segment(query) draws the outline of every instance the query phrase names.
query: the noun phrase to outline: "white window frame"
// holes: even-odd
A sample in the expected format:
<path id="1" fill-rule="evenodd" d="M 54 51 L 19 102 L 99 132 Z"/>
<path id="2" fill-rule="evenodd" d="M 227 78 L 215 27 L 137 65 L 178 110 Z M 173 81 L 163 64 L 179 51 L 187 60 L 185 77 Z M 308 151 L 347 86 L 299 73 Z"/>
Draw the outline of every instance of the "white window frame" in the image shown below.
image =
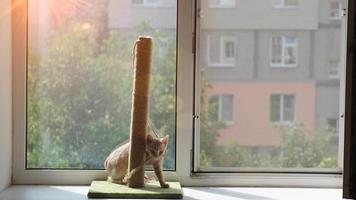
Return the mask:
<path id="1" fill-rule="evenodd" d="M 12 89 L 13 95 L 13 105 L 12 109 L 13 115 L 13 143 L 16 148 L 13 148 L 12 178 L 13 184 L 49 184 L 53 185 L 74 184 L 90 184 L 93 179 L 106 179 L 106 172 L 103 170 L 51 170 L 45 169 L 27 170 L 26 167 L 26 113 L 26 87 L 27 81 L 26 77 L 27 59 L 27 19 L 27 8 L 28 0 L 13 1 L 17 5 L 12 11 L 12 23 L 17 25 L 12 27 L 12 42 L 13 54 L 12 61 L 13 73 Z M 187 60 L 194 60 L 190 55 L 184 55 L 187 50 L 192 47 L 191 39 L 192 23 L 192 15 L 185 12 L 192 12 L 192 2 L 189 0 L 177 0 L 178 4 L 178 9 L 177 19 L 179 15 L 177 26 L 179 32 L 177 38 L 180 42 L 176 51 L 180 53 L 176 58 L 182 62 L 177 62 L 177 74 L 182 72 L 183 70 L 187 71 L 186 67 L 191 67 L 190 70 L 194 69 Z M 185 162 L 176 163 L 176 173 L 183 177 L 189 163 Z M 188 89 L 181 90 L 181 79 L 177 79 L 177 99 L 179 100 L 181 95 L 188 95 L 183 93 L 191 91 Z M 167 170 L 166 175 L 166 180 L 175 179 L 175 173 Z M 177 146 L 176 152 L 176 157 L 183 161 L 181 149 Z M 182 114 L 184 115 L 185 111 L 177 113 L 177 126 Z M 182 107 L 180 100 L 177 104 L 177 109 Z M 189 76 L 182 74 L 178 76 L 188 78 Z M 178 134 L 176 136 L 176 140 L 182 140 Z M 181 132 L 181 127 L 178 127 L 176 132 Z M 189 126 L 189 122 L 182 126 Z M 148 173 L 152 175 L 152 171 Z"/>
<path id="2" fill-rule="evenodd" d="M 280 101 L 279 108 L 279 116 L 280 116 L 278 121 L 272 121 L 272 119 L 270 119 L 272 123 L 285 124 L 291 124 L 295 123 L 296 119 L 296 115 L 297 107 L 296 109 L 297 103 L 297 95 L 295 94 L 270 94 L 271 97 L 275 95 L 279 97 Z M 286 96 L 292 96 L 294 97 L 293 114 L 293 119 L 292 121 L 284 119 L 284 113 L 285 109 L 284 104 L 284 100 Z M 272 111 L 272 107 L 270 107 L 270 114 Z"/>
<path id="3" fill-rule="evenodd" d="M 192 42 L 194 29 L 194 2 L 190 0 L 178 0 L 177 50 L 177 127 L 176 172 L 183 186 L 216 186 L 220 185 L 229 186 L 257 186 L 274 187 L 278 186 L 303 187 L 341 187 L 342 181 L 340 174 L 311 174 L 299 173 L 289 174 L 277 172 L 273 173 L 253 172 L 229 173 L 204 173 L 192 172 L 192 163 L 186 161 L 191 159 L 192 152 L 197 146 L 193 144 L 192 131 L 199 123 L 199 118 L 197 115 L 198 106 L 194 106 L 192 99 L 196 100 L 196 96 L 200 92 L 194 92 L 193 84 L 199 89 L 199 84 L 193 74 L 200 70 L 195 64 L 194 58 L 195 56 L 194 46 Z M 26 36 L 26 20 L 23 20 L 26 15 L 26 0 L 21 1 L 13 10 L 13 24 L 17 24 L 12 29 L 13 58 L 12 62 L 13 68 L 13 79 L 12 83 L 13 101 L 13 156 L 13 184 L 53 184 L 57 185 L 70 184 L 88 184 L 95 179 L 105 179 L 106 173 L 102 170 L 25 170 L 25 149 L 26 141 L 25 137 L 26 117 L 26 59 L 27 55 Z M 167 172 L 166 177 L 168 180 L 174 177 L 173 172 Z"/>
<path id="4" fill-rule="evenodd" d="M 286 4 L 285 0 L 279 0 L 279 2 L 277 3 L 274 2 L 272 5 L 273 8 L 284 9 L 294 9 L 298 7 L 299 2 L 298 1 L 296 5 L 286 5 Z"/>
<path id="5" fill-rule="evenodd" d="M 167 4 L 163 3 L 168 0 L 158 0 L 158 2 L 157 3 L 153 3 L 148 0 L 141 0 L 144 2 L 141 4 L 134 3 L 132 2 L 134 1 L 130 0 L 131 1 L 131 5 L 133 6 L 142 7 L 173 7 L 174 5 Z"/>
<path id="6" fill-rule="evenodd" d="M 236 0 L 232 0 L 233 3 L 229 4 L 225 4 L 220 1 L 219 2 L 218 4 L 212 4 L 210 0 L 206 0 L 208 1 L 208 6 L 211 8 L 235 8 L 236 6 Z"/>
<path id="7" fill-rule="evenodd" d="M 272 36 L 270 40 L 270 66 L 273 67 L 279 67 L 281 68 L 286 67 L 284 68 L 291 67 L 297 67 L 298 63 L 298 52 L 299 48 L 298 47 L 299 41 L 297 37 L 295 36 L 290 36 L 280 35 L 278 36 Z M 282 43 L 281 46 L 282 51 L 281 54 L 281 63 L 274 63 L 272 62 L 273 58 L 273 38 L 280 37 Z M 295 48 L 295 52 L 296 62 L 292 64 L 289 64 L 285 63 L 285 59 L 287 55 L 286 48 L 287 48 L 290 47 Z M 295 39 L 295 43 L 293 44 L 289 44 L 286 42 L 286 38 L 288 37 L 294 37 Z"/>
<path id="8" fill-rule="evenodd" d="M 209 67 L 234 67 L 236 66 L 237 48 L 237 42 L 235 37 L 234 36 L 226 35 L 219 35 L 219 47 L 220 51 L 219 62 L 215 63 L 210 60 L 210 50 L 211 46 L 210 41 L 211 40 L 209 34 L 207 37 L 207 62 Z M 234 44 L 234 57 L 232 58 L 227 58 L 225 54 L 225 42 L 233 42 Z"/>

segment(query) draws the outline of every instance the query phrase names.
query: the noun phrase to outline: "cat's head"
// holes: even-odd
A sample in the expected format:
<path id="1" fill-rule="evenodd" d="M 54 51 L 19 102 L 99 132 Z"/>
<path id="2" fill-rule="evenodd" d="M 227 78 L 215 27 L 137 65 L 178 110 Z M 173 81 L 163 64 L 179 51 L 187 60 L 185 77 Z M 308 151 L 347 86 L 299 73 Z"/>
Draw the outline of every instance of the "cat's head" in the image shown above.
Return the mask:
<path id="1" fill-rule="evenodd" d="M 166 155 L 169 140 L 169 136 L 167 134 L 165 137 L 161 138 L 155 138 L 150 134 L 147 135 L 146 152 L 146 158 L 149 157 L 155 158 L 155 159 L 163 157 Z"/>

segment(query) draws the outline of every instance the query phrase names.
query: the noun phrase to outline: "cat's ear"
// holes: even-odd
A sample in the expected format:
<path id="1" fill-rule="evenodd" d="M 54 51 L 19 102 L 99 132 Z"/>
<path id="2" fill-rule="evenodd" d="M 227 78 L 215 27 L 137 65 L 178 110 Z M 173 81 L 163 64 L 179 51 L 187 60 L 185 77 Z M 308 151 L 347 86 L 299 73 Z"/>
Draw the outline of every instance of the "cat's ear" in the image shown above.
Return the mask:
<path id="1" fill-rule="evenodd" d="M 168 145 L 169 137 L 169 135 L 167 135 L 161 139 L 162 144 L 167 145 Z"/>
<path id="2" fill-rule="evenodd" d="M 151 134 L 147 134 L 147 143 L 150 143 L 154 140 Z"/>

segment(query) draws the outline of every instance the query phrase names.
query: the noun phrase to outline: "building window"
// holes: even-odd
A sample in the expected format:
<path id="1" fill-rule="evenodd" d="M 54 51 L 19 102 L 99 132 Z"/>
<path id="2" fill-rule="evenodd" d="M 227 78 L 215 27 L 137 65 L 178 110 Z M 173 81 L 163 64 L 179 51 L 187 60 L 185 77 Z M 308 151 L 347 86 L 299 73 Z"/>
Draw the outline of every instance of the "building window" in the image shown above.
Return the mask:
<path id="1" fill-rule="evenodd" d="M 298 5 L 298 0 L 274 0 L 273 7 L 276 8 L 296 8 Z"/>
<path id="2" fill-rule="evenodd" d="M 209 5 L 208 3 L 209 7 L 216 8 L 234 8 L 236 4 L 236 0 L 209 0 Z"/>
<path id="3" fill-rule="evenodd" d="M 296 66 L 297 62 L 297 50 L 298 42 L 296 37 L 288 36 L 274 36 L 276 37 L 272 37 L 271 46 L 271 66 L 280 67 L 285 67 L 289 66 L 291 67 Z"/>
<path id="4" fill-rule="evenodd" d="M 212 107 L 213 109 L 211 113 L 213 115 L 212 118 L 216 120 L 223 121 L 227 124 L 232 124 L 233 122 L 233 117 L 234 105 L 233 100 L 234 102 L 234 96 L 232 95 L 218 95 L 214 96 L 211 96 L 209 99 L 209 103 Z"/>
<path id="5" fill-rule="evenodd" d="M 342 6 L 341 1 L 333 1 L 329 3 L 330 7 L 330 12 L 329 19 L 332 20 L 337 20 L 341 19 L 341 8 Z"/>
<path id="6" fill-rule="evenodd" d="M 270 120 L 273 122 L 279 122 L 283 123 L 285 122 L 289 123 L 295 121 L 295 95 L 272 94 L 270 98 Z"/>
<path id="7" fill-rule="evenodd" d="M 208 38 L 208 60 L 209 66 L 235 66 L 236 58 L 236 41 L 234 37 L 232 36 L 211 36 L 209 37 Z"/>
<path id="8" fill-rule="evenodd" d="M 160 7 L 164 6 L 162 7 L 169 6 L 174 6 L 174 1 L 170 0 L 133 0 L 131 1 L 133 5 L 147 6 L 150 7 Z"/>

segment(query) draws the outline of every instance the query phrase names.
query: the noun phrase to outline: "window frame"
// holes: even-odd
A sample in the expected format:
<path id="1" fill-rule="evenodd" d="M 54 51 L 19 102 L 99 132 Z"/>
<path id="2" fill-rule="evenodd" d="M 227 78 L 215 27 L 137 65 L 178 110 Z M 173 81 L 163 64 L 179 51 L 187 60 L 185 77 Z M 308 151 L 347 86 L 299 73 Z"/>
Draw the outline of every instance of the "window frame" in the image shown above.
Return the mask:
<path id="1" fill-rule="evenodd" d="M 236 42 L 236 38 L 233 36 L 227 36 L 223 35 L 225 36 L 221 36 L 220 43 L 220 55 L 223 56 L 219 59 L 221 59 L 221 63 L 225 65 L 230 65 L 235 66 L 236 62 L 237 50 Z M 230 41 L 233 45 L 233 53 L 232 57 L 227 57 L 226 53 L 226 49 L 227 43 L 230 43 Z"/>
<path id="2" fill-rule="evenodd" d="M 270 66 L 273 68 L 294 68 L 298 66 L 298 55 L 299 45 L 299 41 L 297 36 L 279 35 L 275 35 L 271 37 L 270 42 Z M 277 37 L 280 37 L 281 39 L 281 63 L 274 63 L 272 62 L 273 58 L 273 39 Z M 296 50 L 295 51 L 296 62 L 292 64 L 287 64 L 285 63 L 286 55 L 286 48 L 289 48 L 287 47 L 291 47 Z M 292 44 L 286 44 L 286 38 L 288 37 L 294 37 L 295 39 L 295 44 L 291 45 Z"/>
<path id="3" fill-rule="evenodd" d="M 297 96 L 294 94 L 271 94 L 270 97 L 270 114 L 272 111 L 272 106 L 271 108 L 272 102 L 272 96 L 278 96 L 280 104 L 279 105 L 279 120 L 275 121 L 274 122 L 271 118 L 270 120 L 272 123 L 283 124 L 291 124 L 295 123 L 296 117 L 296 113 L 297 107 L 296 109 L 297 103 Z M 284 117 L 284 112 L 286 108 L 285 107 L 284 100 L 286 96 L 293 96 L 294 100 L 293 104 L 293 120 L 291 121 L 285 120 Z"/>
<path id="4" fill-rule="evenodd" d="M 211 37 L 209 34 L 207 37 L 207 59 L 208 67 L 235 67 L 236 65 L 237 47 L 236 43 L 237 44 L 236 38 L 234 36 L 225 34 L 222 34 L 218 36 L 219 40 L 219 54 L 220 52 L 219 58 L 219 62 L 215 63 L 211 61 L 210 56 L 210 50 L 211 46 L 210 41 L 211 41 Z M 225 51 L 224 46 L 225 48 L 225 43 L 223 42 L 233 42 L 234 44 L 234 57 L 230 59 L 226 58 Z M 224 59 L 226 59 L 230 62 L 226 62 L 226 60 Z"/>
<path id="5" fill-rule="evenodd" d="M 199 152 L 200 140 L 199 142 L 200 133 L 199 116 L 200 110 L 199 106 L 194 106 L 194 114 L 193 112 L 194 126 L 193 155 L 192 178 L 202 180 L 206 183 L 203 184 L 207 186 L 213 185 L 238 186 L 281 186 L 283 187 L 294 186 L 313 187 L 311 186 L 322 187 L 342 187 L 341 172 L 322 170 L 315 172 L 296 171 L 292 172 L 288 171 L 284 173 L 280 170 L 266 172 L 266 169 L 255 170 L 239 168 L 238 172 L 225 169 L 221 169 L 217 171 L 202 171 L 199 168 Z M 195 59 L 195 90 L 194 101 L 196 105 L 199 105 L 200 99 L 200 83 L 196 80 L 200 78 L 200 72 L 205 69 L 200 68 L 201 64 L 199 59 Z M 345 91 L 341 88 L 340 93 L 340 103 L 340 109 L 345 110 L 344 97 Z M 199 35 L 200 31 L 200 24 L 199 15 L 197 15 L 196 26 L 195 24 L 196 35 Z M 196 42 L 196 46 L 193 48 L 195 52 L 200 50 L 199 39 L 195 38 Z M 341 63 L 346 65 L 346 46 L 342 51 L 344 56 Z M 196 10 L 200 11 L 201 8 L 200 1 L 198 1 Z M 344 131 L 343 126 L 339 126 L 340 134 Z M 341 137 L 338 144 L 343 144 L 343 137 Z M 347 21 L 343 20 L 343 26 L 346 27 Z M 342 114 L 339 119 L 341 124 L 343 121 Z M 338 163 L 341 168 L 343 168 L 342 161 Z M 194 181 L 189 181 L 189 183 L 197 183 Z M 194 57 L 199 58 L 200 54 Z M 349 14 L 352 11 L 348 10 Z M 345 80 L 342 80 L 342 85 Z M 342 37 L 346 40 L 345 36 Z"/>
<path id="6" fill-rule="evenodd" d="M 106 179 L 106 172 L 103 170 L 61 169 L 26 169 L 26 148 L 27 144 L 26 133 L 26 125 L 27 121 L 26 117 L 27 97 L 26 91 L 27 89 L 27 53 L 28 9 L 28 0 L 12 0 L 13 9 L 11 14 L 12 22 L 12 55 L 13 79 L 12 83 L 13 101 L 13 105 L 12 109 L 13 115 L 13 143 L 16 148 L 13 148 L 13 159 L 12 168 L 13 174 L 12 184 L 90 184 L 93 179 Z M 177 46 L 177 74 L 179 65 L 178 60 L 182 56 L 182 45 L 185 50 L 187 47 L 183 44 L 188 40 L 182 37 L 190 28 L 189 23 L 183 23 L 181 22 L 191 20 L 186 18 L 183 13 L 192 6 L 190 0 L 179 0 L 177 3 L 177 27 L 185 26 L 177 31 L 177 45 L 178 43 L 178 38 L 181 44 Z M 180 172 L 179 171 L 176 163 L 176 171 L 166 171 L 166 180 L 175 179 L 175 174 Z M 176 158 L 178 155 L 178 149 L 176 149 Z M 178 19 L 178 12 L 180 12 L 179 16 L 182 19 Z M 178 78 L 176 81 L 178 91 Z M 177 108 L 181 105 L 177 102 Z M 154 173 L 152 172 L 148 172 L 149 175 Z M 177 124 L 178 122 L 178 114 L 177 116 Z M 177 135 L 177 140 L 179 139 Z"/>
<path id="7" fill-rule="evenodd" d="M 177 128 L 176 173 L 172 172 L 165 173 L 167 180 L 174 178 L 174 174 L 177 174 L 183 186 L 255 186 L 276 187 L 280 186 L 284 187 L 288 186 L 295 187 L 301 186 L 306 187 L 341 187 L 342 183 L 341 174 L 317 173 L 297 173 L 265 172 L 211 173 L 202 173 L 195 170 L 196 165 L 194 150 L 199 146 L 195 143 L 197 135 L 192 132 L 197 133 L 199 126 L 199 108 L 196 97 L 199 95 L 199 84 L 197 80 L 200 70 L 197 66 L 198 62 L 196 51 L 200 48 L 197 38 L 199 34 L 199 28 L 200 22 L 195 17 L 199 15 L 197 11 L 200 6 L 200 0 L 193 1 L 189 0 L 179 0 L 177 11 L 177 80 Z M 12 23 L 17 25 L 12 27 L 12 64 L 13 68 L 12 83 L 13 107 L 12 106 L 13 118 L 13 147 L 13 171 L 13 184 L 89 184 L 94 179 L 105 179 L 106 175 L 104 170 L 25 170 L 25 147 L 26 143 L 25 136 L 26 119 L 25 115 L 26 105 L 26 62 L 27 52 L 26 45 L 27 17 L 24 21 L 24 15 L 27 16 L 27 0 L 13 0 L 12 4 L 17 4 L 12 11 Z"/>

